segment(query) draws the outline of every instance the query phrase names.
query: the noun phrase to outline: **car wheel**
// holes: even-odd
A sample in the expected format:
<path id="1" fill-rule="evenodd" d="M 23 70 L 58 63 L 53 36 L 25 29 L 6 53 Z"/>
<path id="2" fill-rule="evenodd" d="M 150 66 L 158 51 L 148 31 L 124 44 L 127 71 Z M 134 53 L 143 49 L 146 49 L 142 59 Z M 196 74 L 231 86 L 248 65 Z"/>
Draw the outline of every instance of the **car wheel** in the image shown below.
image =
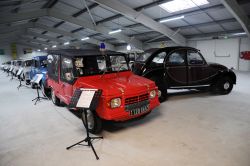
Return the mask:
<path id="1" fill-rule="evenodd" d="M 231 78 L 229 77 L 223 77 L 219 79 L 216 84 L 216 87 L 215 87 L 218 92 L 223 95 L 228 94 L 232 91 L 233 87 L 233 82 Z"/>
<path id="2" fill-rule="evenodd" d="M 54 104 L 58 106 L 60 106 L 60 100 L 55 94 L 54 90 L 52 88 L 51 91 L 51 99 Z"/>
<path id="3" fill-rule="evenodd" d="M 97 134 L 101 132 L 102 130 L 102 121 L 97 115 L 95 112 L 88 109 L 89 110 L 86 110 L 87 115 L 88 127 L 89 132 L 93 134 Z M 83 121 L 84 126 L 86 126 L 85 116 L 85 112 L 83 111 L 81 115 L 82 123 Z"/>
<path id="4" fill-rule="evenodd" d="M 158 92 L 159 100 L 160 102 L 164 102 L 167 98 L 168 94 L 167 93 L 167 89 L 165 85 L 161 82 L 159 78 L 155 77 L 151 77 L 150 80 L 154 81 L 156 85 L 158 88 Z"/>

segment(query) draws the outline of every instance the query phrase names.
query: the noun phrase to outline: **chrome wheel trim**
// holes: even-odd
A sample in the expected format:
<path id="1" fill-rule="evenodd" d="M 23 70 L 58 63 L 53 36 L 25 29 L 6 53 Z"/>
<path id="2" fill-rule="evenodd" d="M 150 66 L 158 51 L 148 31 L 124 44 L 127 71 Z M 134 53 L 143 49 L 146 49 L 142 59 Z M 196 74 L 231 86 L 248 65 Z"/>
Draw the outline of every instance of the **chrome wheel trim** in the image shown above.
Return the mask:
<path id="1" fill-rule="evenodd" d="M 88 110 L 86 111 L 87 113 L 88 127 L 88 129 L 92 130 L 94 128 L 95 124 L 94 120 L 94 116 L 92 112 L 93 111 Z M 82 114 L 82 118 L 85 125 L 86 124 L 84 111 Z"/>
<path id="2" fill-rule="evenodd" d="M 228 90 L 230 87 L 230 83 L 229 82 L 225 82 L 223 86 L 224 90 Z"/>
<path id="3" fill-rule="evenodd" d="M 158 91 L 158 97 L 161 97 L 162 92 L 159 90 Z"/>

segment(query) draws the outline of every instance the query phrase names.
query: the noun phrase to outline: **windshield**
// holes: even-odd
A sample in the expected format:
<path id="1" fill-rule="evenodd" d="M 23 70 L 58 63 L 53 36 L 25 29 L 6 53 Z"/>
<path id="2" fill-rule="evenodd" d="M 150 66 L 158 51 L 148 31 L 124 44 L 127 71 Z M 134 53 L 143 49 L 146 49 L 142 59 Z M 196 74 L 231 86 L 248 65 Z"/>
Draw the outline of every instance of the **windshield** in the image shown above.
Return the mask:
<path id="1" fill-rule="evenodd" d="M 143 62 L 144 62 L 149 58 L 151 54 L 149 53 L 145 53 L 141 55 L 138 55 L 137 59 L 136 57 L 136 61 Z"/>
<path id="2" fill-rule="evenodd" d="M 32 62 L 32 60 L 27 60 L 22 62 L 22 67 L 27 67 L 31 66 Z"/>
<path id="3" fill-rule="evenodd" d="M 74 65 L 75 69 L 76 77 L 91 75 L 96 75 L 106 73 L 116 72 L 121 71 L 125 71 L 129 70 L 128 64 L 127 63 L 125 57 L 121 55 L 119 56 L 111 56 L 107 55 L 106 57 L 104 56 L 94 56 L 76 57 L 74 60 Z"/>

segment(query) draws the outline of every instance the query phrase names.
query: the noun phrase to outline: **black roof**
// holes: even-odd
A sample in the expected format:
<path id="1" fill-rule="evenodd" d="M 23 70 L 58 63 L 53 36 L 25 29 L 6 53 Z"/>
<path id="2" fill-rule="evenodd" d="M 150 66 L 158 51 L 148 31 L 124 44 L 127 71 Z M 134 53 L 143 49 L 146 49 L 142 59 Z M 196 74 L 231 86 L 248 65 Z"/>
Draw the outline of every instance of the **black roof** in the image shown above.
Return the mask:
<path id="1" fill-rule="evenodd" d="M 168 52 L 170 52 L 177 49 L 189 49 L 198 50 L 196 48 L 183 46 L 174 46 L 170 47 L 158 48 L 152 48 L 145 51 L 145 52 L 149 53 L 153 53 L 159 50 L 164 50 Z"/>
<path id="2" fill-rule="evenodd" d="M 102 51 L 96 50 L 91 50 L 75 49 L 62 49 L 60 50 L 49 50 L 48 53 L 49 54 L 66 55 L 64 56 L 93 56 L 102 55 L 101 52 Z M 111 51 L 105 51 L 105 54 L 112 55 L 119 55 L 123 54 L 124 56 L 124 53 L 117 52 Z"/>

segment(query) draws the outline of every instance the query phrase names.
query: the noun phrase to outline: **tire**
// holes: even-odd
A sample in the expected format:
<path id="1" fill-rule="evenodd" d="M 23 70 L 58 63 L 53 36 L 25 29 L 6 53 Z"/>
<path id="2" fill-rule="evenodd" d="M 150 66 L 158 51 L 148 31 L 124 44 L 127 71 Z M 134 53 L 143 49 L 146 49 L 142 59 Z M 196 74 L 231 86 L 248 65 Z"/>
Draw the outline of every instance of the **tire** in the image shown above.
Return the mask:
<path id="1" fill-rule="evenodd" d="M 60 106 L 60 100 L 55 94 L 54 90 L 51 88 L 51 99 L 54 105 L 59 106 Z"/>
<path id="2" fill-rule="evenodd" d="M 159 97 L 160 95 L 159 100 L 161 103 L 165 101 L 166 99 L 167 101 L 167 95 L 168 97 L 167 90 L 166 86 L 162 83 L 158 77 L 151 77 L 150 80 L 154 81 L 156 85 L 158 88 L 158 95 Z"/>
<path id="3" fill-rule="evenodd" d="M 214 91 L 220 93 L 218 94 L 224 95 L 228 94 L 232 91 L 233 87 L 233 82 L 231 78 L 227 76 L 226 76 L 219 78 L 219 79 L 216 83 L 214 89 L 215 87 Z"/>
<path id="4" fill-rule="evenodd" d="M 87 114 L 88 126 L 88 131 L 93 134 L 97 134 L 101 132 L 102 130 L 102 123 L 103 123 L 102 121 L 97 115 L 95 111 L 87 110 L 86 109 Z M 81 118 L 84 126 L 86 126 L 85 119 L 85 115 L 84 110 L 81 115 Z"/>

